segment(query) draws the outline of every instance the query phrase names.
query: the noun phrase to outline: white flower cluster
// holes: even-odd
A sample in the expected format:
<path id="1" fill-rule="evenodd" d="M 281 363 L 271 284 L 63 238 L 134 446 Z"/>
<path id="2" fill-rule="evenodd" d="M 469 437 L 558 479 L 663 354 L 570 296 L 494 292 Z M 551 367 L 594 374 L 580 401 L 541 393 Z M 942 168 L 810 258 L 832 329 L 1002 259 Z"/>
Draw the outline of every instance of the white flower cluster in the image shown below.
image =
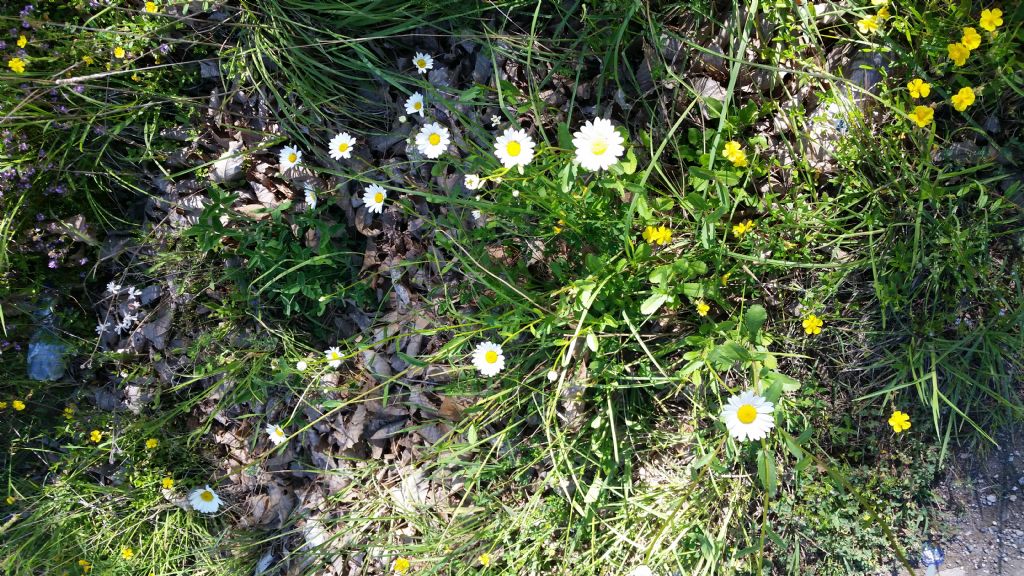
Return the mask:
<path id="1" fill-rule="evenodd" d="M 142 292 L 134 286 L 123 287 L 112 280 L 107 286 L 107 293 L 110 300 L 107 310 L 107 314 L 104 320 L 96 326 L 95 331 L 98 336 L 102 338 L 105 334 L 111 331 L 117 334 L 128 333 L 137 322 L 140 305 L 139 298 Z"/>

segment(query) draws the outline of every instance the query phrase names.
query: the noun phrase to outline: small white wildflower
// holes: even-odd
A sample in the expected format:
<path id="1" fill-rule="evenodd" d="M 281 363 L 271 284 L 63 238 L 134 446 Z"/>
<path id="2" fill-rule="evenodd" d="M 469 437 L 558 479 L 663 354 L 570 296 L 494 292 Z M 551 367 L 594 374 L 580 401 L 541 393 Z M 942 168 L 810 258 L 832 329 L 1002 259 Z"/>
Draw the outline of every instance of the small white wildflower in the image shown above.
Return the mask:
<path id="1" fill-rule="evenodd" d="M 112 295 L 120 292 L 122 288 L 121 285 L 117 284 L 113 281 L 108 283 L 106 288 L 108 293 Z"/>
<path id="2" fill-rule="evenodd" d="M 190 493 L 188 498 L 191 505 L 196 511 L 208 514 L 215 513 L 221 504 L 221 500 L 217 494 L 207 485 L 204 488 L 195 490 Z"/>
<path id="3" fill-rule="evenodd" d="M 624 139 L 615 128 L 609 119 L 598 118 L 584 124 L 579 131 L 574 134 L 573 142 L 576 162 L 588 171 L 596 171 L 608 168 L 618 162 L 618 158 L 625 152 Z"/>
<path id="4" fill-rule="evenodd" d="M 279 155 L 279 169 L 282 173 L 287 171 L 301 162 L 302 153 L 297 148 L 290 146 L 284 146 Z"/>
<path id="5" fill-rule="evenodd" d="M 338 347 L 330 347 L 325 353 L 325 358 L 328 362 L 328 365 L 332 368 L 337 368 L 341 366 L 343 359 L 343 357 Z"/>
<path id="6" fill-rule="evenodd" d="M 377 184 L 372 184 L 366 188 L 362 199 L 367 208 L 368 212 L 375 213 L 381 213 L 383 209 L 384 203 L 387 197 L 387 192 L 383 187 Z"/>
<path id="7" fill-rule="evenodd" d="M 140 294 L 141 296 L 141 291 L 134 286 L 128 286 L 126 294 L 130 300 L 135 300 Z"/>
<path id="8" fill-rule="evenodd" d="M 287 439 L 287 436 L 281 426 L 268 423 L 265 430 L 271 442 L 276 445 L 279 445 Z"/>
<path id="9" fill-rule="evenodd" d="M 449 129 L 435 122 L 424 125 L 417 134 L 415 138 L 416 145 L 420 153 L 430 159 L 436 159 L 445 151 L 450 143 L 450 134 Z"/>
<path id="10" fill-rule="evenodd" d="M 482 186 L 482 182 L 478 174 L 466 174 L 464 178 L 464 184 L 467 189 L 472 190 L 476 190 Z"/>
<path id="11" fill-rule="evenodd" d="M 429 55 L 424 53 L 416 52 L 413 62 L 418 72 L 422 74 L 426 74 L 428 70 L 433 69 L 433 58 Z"/>
<path id="12" fill-rule="evenodd" d="M 339 132 L 329 143 L 329 154 L 332 159 L 338 160 L 351 157 L 352 150 L 357 141 L 348 132 Z"/>
<path id="13" fill-rule="evenodd" d="M 308 210 L 315 210 L 317 206 L 317 198 L 316 193 L 314 187 L 308 182 L 304 184 L 304 197 Z"/>
<path id="14" fill-rule="evenodd" d="M 401 115 L 398 119 L 399 122 L 404 124 L 405 123 L 409 120 L 407 118 L 405 115 Z"/>
<path id="15" fill-rule="evenodd" d="M 110 322 L 106 322 L 97 325 L 95 329 L 97 335 L 102 336 L 110 327 Z"/>
<path id="16" fill-rule="evenodd" d="M 505 360 L 501 346 L 488 340 L 477 345 L 473 352 L 473 365 L 485 376 L 493 376 L 497 374 L 504 368 Z"/>
<path id="17" fill-rule="evenodd" d="M 491 120 L 492 127 L 497 127 L 500 125 L 501 121 L 500 117 L 496 115 L 492 115 L 490 120 Z"/>
<path id="18" fill-rule="evenodd" d="M 305 371 L 308 367 L 307 361 L 301 360 L 296 363 L 296 369 L 299 371 Z"/>
<path id="19" fill-rule="evenodd" d="M 505 168 L 517 168 L 522 175 L 523 167 L 527 165 L 533 160 L 535 143 L 524 130 L 508 128 L 496 139 L 494 147 L 495 155 Z"/>
<path id="20" fill-rule="evenodd" d="M 419 114 L 421 117 L 424 116 L 424 96 L 419 92 L 415 92 L 405 101 L 405 109 L 407 114 Z"/>
<path id="21" fill-rule="evenodd" d="M 512 192 L 512 196 L 516 198 L 518 198 L 520 194 L 520 192 L 518 189 L 514 189 Z"/>
<path id="22" fill-rule="evenodd" d="M 557 381 L 559 376 L 557 371 L 553 370 L 552 370 L 547 373 L 547 378 L 550 382 L 554 382 Z"/>

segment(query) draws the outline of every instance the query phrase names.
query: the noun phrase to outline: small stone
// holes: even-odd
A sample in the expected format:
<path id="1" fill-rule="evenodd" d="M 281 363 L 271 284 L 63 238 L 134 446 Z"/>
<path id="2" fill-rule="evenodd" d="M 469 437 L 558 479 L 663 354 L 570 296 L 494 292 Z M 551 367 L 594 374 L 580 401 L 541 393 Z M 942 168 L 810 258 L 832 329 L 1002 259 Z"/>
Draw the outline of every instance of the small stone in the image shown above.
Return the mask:
<path id="1" fill-rule="evenodd" d="M 986 496 L 986 500 L 989 505 L 993 505 L 997 502 L 997 497 L 991 494 Z"/>

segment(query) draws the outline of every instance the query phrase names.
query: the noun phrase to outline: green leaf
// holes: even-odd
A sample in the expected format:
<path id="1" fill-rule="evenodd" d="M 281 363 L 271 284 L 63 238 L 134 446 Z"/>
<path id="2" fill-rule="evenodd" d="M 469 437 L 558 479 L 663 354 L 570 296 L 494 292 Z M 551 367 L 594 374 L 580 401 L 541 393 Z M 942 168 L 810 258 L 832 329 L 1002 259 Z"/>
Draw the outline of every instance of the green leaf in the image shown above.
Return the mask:
<path id="1" fill-rule="evenodd" d="M 645 315 L 650 315 L 656 312 L 668 299 L 669 295 L 660 292 L 656 292 L 646 299 L 642 304 L 640 308 L 640 312 Z"/>
<path id="2" fill-rule="evenodd" d="M 761 484 L 768 492 L 771 497 L 775 497 L 778 487 L 778 480 L 776 466 L 774 456 L 772 452 L 766 449 L 758 450 L 757 460 L 758 476 Z"/>
<path id="3" fill-rule="evenodd" d="M 572 142 L 572 137 L 567 124 L 563 122 L 558 124 L 557 130 L 558 142 L 560 148 L 567 150 L 571 150 L 574 148 Z"/>
<path id="4" fill-rule="evenodd" d="M 637 165 L 637 159 L 635 154 L 632 148 L 628 148 L 626 156 L 626 160 L 622 162 L 622 169 L 625 175 L 630 175 L 635 172 Z M 628 143 L 628 137 L 624 140 Z"/>
<path id="5" fill-rule="evenodd" d="M 649 281 L 653 284 L 665 285 L 671 280 L 674 274 L 674 269 L 673 265 L 663 265 L 655 268 L 649 275 Z"/>
<path id="6" fill-rule="evenodd" d="M 743 319 L 743 324 L 744 330 L 747 336 L 752 342 L 756 340 L 757 334 L 766 321 L 767 317 L 767 313 L 764 307 L 760 305 L 753 305 L 748 308 L 745 313 Z"/>
<path id="7" fill-rule="evenodd" d="M 748 351 L 745 347 L 738 343 L 733 341 L 728 341 L 715 347 L 708 355 L 708 359 L 715 368 L 719 370 L 727 370 L 735 363 L 749 360 L 750 356 Z"/>
<path id="8" fill-rule="evenodd" d="M 800 387 L 800 381 L 781 373 L 772 371 L 768 371 L 762 375 L 762 380 L 772 385 L 779 384 L 782 392 L 788 393 L 797 391 Z"/>

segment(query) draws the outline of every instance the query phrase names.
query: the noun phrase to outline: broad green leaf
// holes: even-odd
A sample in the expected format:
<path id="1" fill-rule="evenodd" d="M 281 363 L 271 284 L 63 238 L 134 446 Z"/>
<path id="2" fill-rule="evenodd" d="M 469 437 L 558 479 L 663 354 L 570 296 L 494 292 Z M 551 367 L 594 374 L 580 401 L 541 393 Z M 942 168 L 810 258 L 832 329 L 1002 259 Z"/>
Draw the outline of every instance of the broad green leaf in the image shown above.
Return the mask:
<path id="1" fill-rule="evenodd" d="M 756 341 L 757 334 L 766 321 L 767 317 L 767 313 L 764 307 L 760 305 L 752 305 L 746 311 L 743 318 L 743 325 L 745 334 L 752 342 Z"/>
<path id="2" fill-rule="evenodd" d="M 656 312 L 668 299 L 669 295 L 660 292 L 656 292 L 646 299 L 642 304 L 640 308 L 640 312 L 645 315 L 650 315 Z"/>

